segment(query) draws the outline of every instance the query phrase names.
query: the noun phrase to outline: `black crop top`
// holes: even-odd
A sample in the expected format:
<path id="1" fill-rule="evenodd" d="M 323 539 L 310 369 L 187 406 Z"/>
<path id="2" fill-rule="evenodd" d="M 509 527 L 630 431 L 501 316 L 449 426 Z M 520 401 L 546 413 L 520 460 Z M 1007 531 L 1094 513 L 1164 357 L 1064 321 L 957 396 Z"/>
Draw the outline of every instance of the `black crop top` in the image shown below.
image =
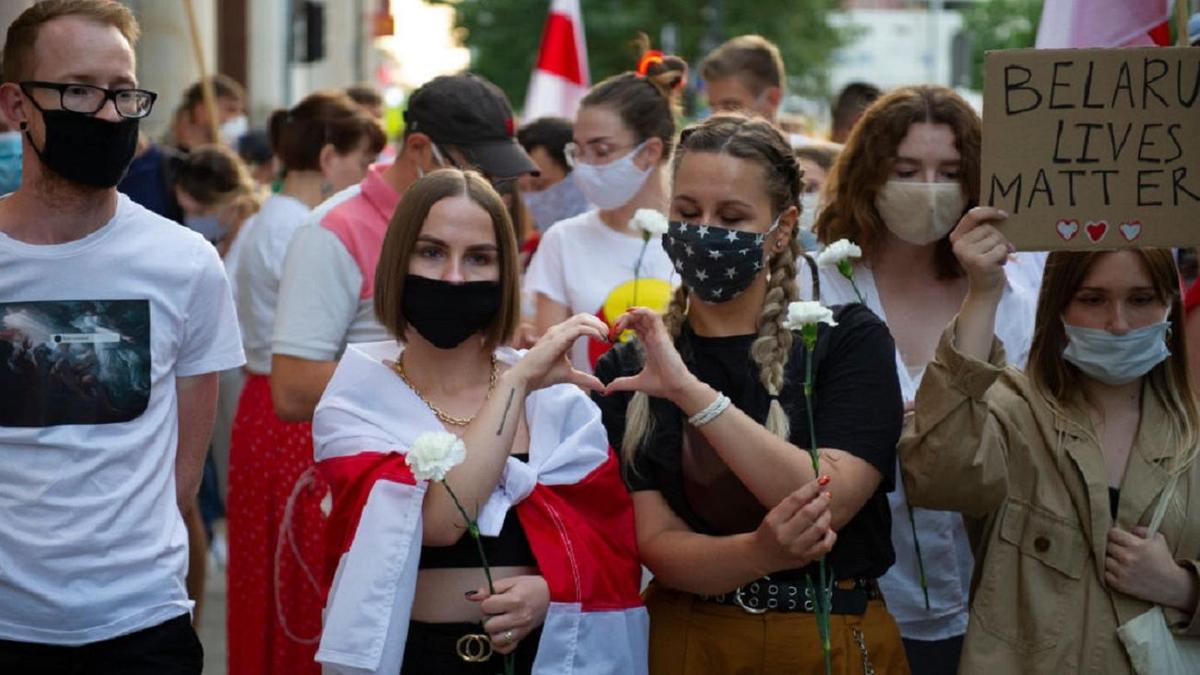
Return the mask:
<path id="1" fill-rule="evenodd" d="M 482 536 L 481 541 L 489 566 L 509 566 L 538 567 L 526 536 L 514 509 L 509 509 L 500 532 L 497 537 Z M 481 568 L 479 551 L 472 537 L 465 533 L 455 544 L 448 546 L 422 546 L 419 569 L 472 568 Z M 513 457 L 523 461 L 528 461 L 528 454 L 514 454 Z"/>

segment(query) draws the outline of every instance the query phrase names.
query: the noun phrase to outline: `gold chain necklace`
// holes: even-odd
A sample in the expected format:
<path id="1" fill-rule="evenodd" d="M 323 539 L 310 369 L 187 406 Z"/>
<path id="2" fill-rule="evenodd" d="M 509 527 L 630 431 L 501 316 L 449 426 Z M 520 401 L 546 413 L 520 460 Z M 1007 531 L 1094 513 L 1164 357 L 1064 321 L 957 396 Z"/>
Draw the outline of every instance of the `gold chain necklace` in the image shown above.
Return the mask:
<path id="1" fill-rule="evenodd" d="M 448 414 L 436 406 L 419 391 L 407 377 L 402 362 L 404 353 L 401 353 L 396 360 L 392 362 L 392 369 L 418 397 L 435 415 L 440 421 L 453 426 L 467 426 L 474 420 L 475 416 L 464 418 L 455 417 Z M 487 392 L 485 399 L 490 398 L 496 384 L 498 375 L 498 361 L 494 353 L 491 356 L 491 373 Z"/>

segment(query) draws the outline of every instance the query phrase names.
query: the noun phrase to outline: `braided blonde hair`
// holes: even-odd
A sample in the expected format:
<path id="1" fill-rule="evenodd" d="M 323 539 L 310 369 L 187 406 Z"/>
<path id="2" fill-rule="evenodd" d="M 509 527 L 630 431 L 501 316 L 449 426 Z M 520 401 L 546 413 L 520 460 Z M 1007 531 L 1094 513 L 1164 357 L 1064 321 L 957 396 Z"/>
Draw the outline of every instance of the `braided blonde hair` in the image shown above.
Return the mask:
<path id="1" fill-rule="evenodd" d="M 674 160 L 676 172 L 683 156 L 691 152 L 705 152 L 723 154 L 757 163 L 763 167 L 773 210 L 777 215 L 793 206 L 800 208 L 799 196 L 802 173 L 789 145 L 776 129 L 764 121 L 737 115 L 724 114 L 711 117 L 684 130 Z M 796 260 L 804 254 L 794 227 L 786 246 L 769 256 L 767 289 L 758 322 L 758 336 L 751 345 L 750 356 L 759 367 L 759 378 L 771 398 L 766 426 L 773 434 L 786 439 L 789 434 L 789 423 L 778 397 L 784 385 L 784 375 L 793 344 L 793 334 L 782 325 L 789 303 L 798 299 L 799 291 L 796 282 Z M 650 433 L 653 425 L 648 396 L 641 391 L 632 396 L 626 410 L 626 421 L 621 450 L 626 467 L 634 467 L 637 453 Z M 689 291 L 682 283 L 676 290 L 664 316 L 664 323 L 673 341 L 680 335 L 688 311 Z"/>

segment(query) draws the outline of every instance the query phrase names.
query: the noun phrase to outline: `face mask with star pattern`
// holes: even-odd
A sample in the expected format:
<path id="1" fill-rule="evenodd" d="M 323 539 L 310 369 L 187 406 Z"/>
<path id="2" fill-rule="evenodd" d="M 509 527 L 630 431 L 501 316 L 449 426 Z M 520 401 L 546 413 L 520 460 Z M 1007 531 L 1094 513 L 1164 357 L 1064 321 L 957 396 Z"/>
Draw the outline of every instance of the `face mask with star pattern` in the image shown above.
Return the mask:
<path id="1" fill-rule="evenodd" d="M 704 302 L 717 303 L 729 301 L 745 291 L 763 269 L 765 260 L 764 243 L 767 237 L 778 225 L 778 217 L 766 233 L 747 232 L 718 226 L 672 221 L 662 239 L 663 246 L 684 284 Z"/>

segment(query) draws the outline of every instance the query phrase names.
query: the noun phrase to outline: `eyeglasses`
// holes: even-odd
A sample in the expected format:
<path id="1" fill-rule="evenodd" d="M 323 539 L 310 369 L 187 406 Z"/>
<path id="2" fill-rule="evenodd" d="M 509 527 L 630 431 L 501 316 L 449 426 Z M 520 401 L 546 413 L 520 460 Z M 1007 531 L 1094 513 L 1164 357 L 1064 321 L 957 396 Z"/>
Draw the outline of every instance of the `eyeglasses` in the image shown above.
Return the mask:
<path id="1" fill-rule="evenodd" d="M 112 100 L 117 113 L 123 118 L 140 119 L 149 115 L 157 96 L 154 91 L 132 88 L 110 89 L 85 84 L 36 81 L 24 81 L 19 83 L 24 93 L 41 109 L 30 93 L 30 89 L 47 89 L 59 92 L 61 108 L 67 111 L 91 115 L 100 111 L 108 101 Z"/>
<path id="2" fill-rule="evenodd" d="M 564 156 L 569 167 L 574 168 L 578 163 L 602 164 L 615 154 L 638 147 L 638 143 L 618 146 L 607 143 L 589 143 L 582 146 L 573 142 L 569 142 L 563 148 Z"/>

